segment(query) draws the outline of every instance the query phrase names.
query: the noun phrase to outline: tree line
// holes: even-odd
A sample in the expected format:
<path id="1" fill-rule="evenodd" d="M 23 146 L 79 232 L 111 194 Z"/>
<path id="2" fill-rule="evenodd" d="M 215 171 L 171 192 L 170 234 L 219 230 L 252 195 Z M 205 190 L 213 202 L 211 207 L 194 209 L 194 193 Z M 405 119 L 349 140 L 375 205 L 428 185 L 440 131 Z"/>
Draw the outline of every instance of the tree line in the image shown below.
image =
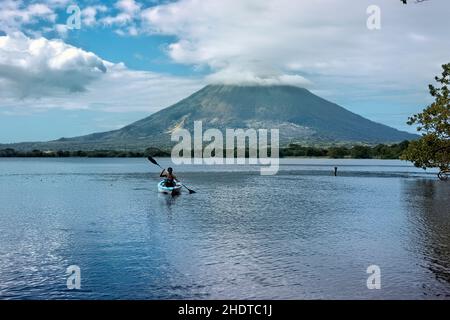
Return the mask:
<path id="1" fill-rule="evenodd" d="M 280 155 L 283 157 L 317 157 L 340 158 L 369 159 L 400 159 L 401 156 L 408 147 L 409 141 L 400 142 L 402 143 L 389 145 L 383 144 L 379 144 L 375 146 L 356 145 L 351 147 L 344 146 L 320 147 L 311 147 L 292 144 L 287 147 L 280 150 Z"/>
<path id="2" fill-rule="evenodd" d="M 31 151 L 21 151 L 10 148 L 5 149 L 0 149 L 0 157 L 44 157 L 53 158 L 76 157 L 111 158 L 133 158 L 153 156 L 156 157 L 165 157 L 170 156 L 170 153 L 154 148 L 149 148 L 144 151 L 133 151 L 111 150 L 88 150 L 90 151 L 80 150 L 74 151 L 60 150 L 54 151 L 50 150 L 44 151 L 36 149 Z"/>
<path id="3" fill-rule="evenodd" d="M 346 146 L 319 147 L 309 146 L 304 146 L 297 144 L 291 144 L 288 146 L 280 149 L 280 157 L 323 157 L 334 158 L 379 159 L 399 159 L 402 153 L 408 148 L 409 142 L 405 141 L 401 143 L 390 145 L 382 144 L 371 146 L 358 145 L 350 147 Z M 152 156 L 153 157 L 168 157 L 171 155 L 170 151 L 153 148 L 149 148 L 143 151 L 100 150 L 83 151 L 85 150 L 71 151 L 64 150 L 52 151 L 33 150 L 31 151 L 19 151 L 11 148 L 0 149 L 0 157 L 87 157 L 104 158 L 108 157 L 121 158 L 135 158 Z M 237 155 L 237 149 L 234 154 Z"/>

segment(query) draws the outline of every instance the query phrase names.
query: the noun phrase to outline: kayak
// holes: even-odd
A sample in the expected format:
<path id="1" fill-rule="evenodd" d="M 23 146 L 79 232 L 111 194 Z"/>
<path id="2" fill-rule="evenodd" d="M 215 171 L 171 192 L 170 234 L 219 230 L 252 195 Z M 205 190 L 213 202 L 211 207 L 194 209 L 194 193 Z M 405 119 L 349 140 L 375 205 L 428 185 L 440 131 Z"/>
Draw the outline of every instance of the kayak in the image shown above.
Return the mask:
<path id="1" fill-rule="evenodd" d="M 172 195 L 181 193 L 182 185 L 177 182 L 175 186 L 173 187 L 169 187 L 165 186 L 165 184 L 166 180 L 163 180 L 158 183 L 158 191 L 161 193 L 170 194 Z"/>

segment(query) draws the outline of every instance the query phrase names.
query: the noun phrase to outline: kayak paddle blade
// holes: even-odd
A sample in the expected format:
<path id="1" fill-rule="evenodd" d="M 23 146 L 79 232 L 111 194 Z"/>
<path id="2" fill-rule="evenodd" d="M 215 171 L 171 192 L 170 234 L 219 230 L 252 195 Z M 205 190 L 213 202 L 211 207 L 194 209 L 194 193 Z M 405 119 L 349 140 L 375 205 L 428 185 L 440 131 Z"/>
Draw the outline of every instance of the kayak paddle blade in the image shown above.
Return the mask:
<path id="1" fill-rule="evenodd" d="M 159 164 L 155 161 L 157 160 L 155 160 L 150 156 L 148 156 L 147 159 L 154 164 L 159 166 Z"/>
<path id="2" fill-rule="evenodd" d="M 193 194 L 197 192 L 193 190 L 188 188 L 188 187 L 183 184 L 181 185 L 186 188 L 189 192 L 189 194 Z"/>

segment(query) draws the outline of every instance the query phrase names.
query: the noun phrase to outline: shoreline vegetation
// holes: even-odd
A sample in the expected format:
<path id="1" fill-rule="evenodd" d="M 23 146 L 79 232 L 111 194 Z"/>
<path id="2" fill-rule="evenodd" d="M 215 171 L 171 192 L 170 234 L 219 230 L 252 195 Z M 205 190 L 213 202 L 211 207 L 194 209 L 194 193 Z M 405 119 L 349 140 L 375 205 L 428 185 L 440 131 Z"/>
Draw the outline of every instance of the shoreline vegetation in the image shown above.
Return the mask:
<path id="1" fill-rule="evenodd" d="M 388 145 L 386 144 L 380 144 L 373 146 L 364 145 L 319 147 L 309 146 L 304 146 L 297 144 L 291 144 L 286 147 L 280 148 L 279 153 L 280 158 L 293 157 L 335 158 L 334 159 L 344 158 L 357 159 L 399 159 L 409 145 L 409 141 L 404 141 L 400 143 Z M 0 157 L 37 157 L 60 158 L 76 157 L 81 158 L 136 158 L 152 156 L 153 157 L 171 157 L 170 151 L 156 148 L 148 148 L 142 151 L 114 150 L 92 150 L 88 151 L 80 150 L 75 151 L 61 150 L 42 150 L 20 151 L 10 148 L 0 149 Z M 246 155 L 248 158 L 248 150 L 246 150 Z M 238 155 L 235 149 L 235 157 Z"/>

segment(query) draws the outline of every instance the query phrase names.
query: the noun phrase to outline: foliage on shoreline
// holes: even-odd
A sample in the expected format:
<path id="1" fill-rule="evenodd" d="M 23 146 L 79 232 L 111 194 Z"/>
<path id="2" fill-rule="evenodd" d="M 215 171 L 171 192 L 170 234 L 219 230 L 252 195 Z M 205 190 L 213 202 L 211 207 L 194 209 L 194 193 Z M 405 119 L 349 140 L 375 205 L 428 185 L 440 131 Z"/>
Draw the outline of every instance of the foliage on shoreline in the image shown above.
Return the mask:
<path id="1" fill-rule="evenodd" d="M 401 155 L 407 148 L 409 144 L 409 141 L 400 142 L 402 143 L 389 145 L 381 144 L 374 146 L 370 146 L 358 145 L 350 147 L 341 146 L 325 147 L 320 148 L 314 147 L 304 147 L 297 145 L 290 145 L 286 148 L 280 150 L 280 155 L 284 157 L 317 157 L 340 158 L 369 159 L 399 159 Z"/>
<path id="2" fill-rule="evenodd" d="M 409 118 L 408 125 L 417 125 L 417 131 L 422 132 L 422 138 L 412 142 L 402 155 L 402 159 L 408 160 L 414 163 L 415 167 L 428 168 L 438 168 L 442 171 L 448 171 L 450 168 L 450 90 L 449 86 L 450 82 L 450 63 L 442 66 L 443 70 L 441 76 L 436 76 L 435 79 L 438 84 L 438 88 L 430 83 L 429 90 L 431 95 L 435 100 L 432 104 L 427 107 L 420 113 L 416 114 Z"/>
<path id="3" fill-rule="evenodd" d="M 304 146 L 296 144 L 291 144 L 287 147 L 280 149 L 280 157 L 317 157 L 340 158 L 371 159 L 399 159 L 402 153 L 408 148 L 409 142 L 405 141 L 398 144 L 389 145 L 381 144 L 374 146 L 370 146 L 358 145 L 350 147 L 343 146 L 321 147 Z M 122 158 L 134 158 L 151 156 L 154 157 L 170 157 L 170 151 L 153 148 L 149 148 L 144 151 L 97 150 L 91 151 L 65 151 L 61 150 L 55 151 L 50 150 L 44 151 L 40 150 L 26 151 L 19 151 L 9 148 L 7 149 L 0 149 L 0 157 L 56 157 L 60 158 L 67 157 Z"/>
<path id="4" fill-rule="evenodd" d="M 44 151 L 40 150 L 24 151 L 18 151 L 11 148 L 5 149 L 0 149 L 0 157 L 44 157 L 53 158 L 76 157 L 110 158 L 132 158 L 152 156 L 159 157 L 165 157 L 170 156 L 170 153 L 157 149 L 153 148 L 149 148 L 144 151 L 131 151 L 109 150 L 101 150 L 85 151 L 81 150 L 75 151 L 65 151 L 61 150 L 55 151 L 50 150 Z"/>

